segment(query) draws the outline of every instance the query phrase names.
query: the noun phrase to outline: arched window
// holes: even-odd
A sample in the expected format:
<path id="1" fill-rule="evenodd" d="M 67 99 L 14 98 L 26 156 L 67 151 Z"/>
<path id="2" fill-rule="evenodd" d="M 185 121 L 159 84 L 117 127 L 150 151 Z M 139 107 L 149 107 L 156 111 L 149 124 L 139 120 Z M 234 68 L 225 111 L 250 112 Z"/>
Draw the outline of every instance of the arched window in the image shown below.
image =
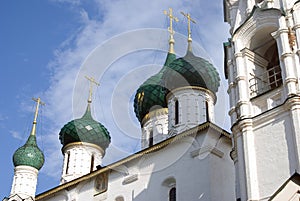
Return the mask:
<path id="1" fill-rule="evenodd" d="M 120 196 L 116 197 L 115 201 L 124 201 L 124 197 L 123 196 Z"/>
<path id="2" fill-rule="evenodd" d="M 159 197 L 163 198 L 160 200 L 176 201 L 176 179 L 173 177 L 168 177 L 170 178 L 165 179 L 162 184 L 161 192 L 161 196 Z"/>
<path id="3" fill-rule="evenodd" d="M 169 201 L 176 201 L 176 187 L 172 187 L 169 192 Z"/>
<path id="4" fill-rule="evenodd" d="M 179 102 L 177 99 L 175 102 L 175 124 L 176 126 L 179 122 Z"/>
<path id="5" fill-rule="evenodd" d="M 277 45 L 274 39 L 270 34 L 277 29 L 274 27 L 266 27 L 256 32 L 257 33 L 251 38 L 250 49 L 246 54 L 250 58 L 246 61 L 253 61 L 253 63 L 249 69 L 250 71 L 250 76 L 249 80 L 251 97 L 254 97 L 276 88 L 282 85 L 282 81 L 281 70 L 279 60 L 279 55 Z"/>

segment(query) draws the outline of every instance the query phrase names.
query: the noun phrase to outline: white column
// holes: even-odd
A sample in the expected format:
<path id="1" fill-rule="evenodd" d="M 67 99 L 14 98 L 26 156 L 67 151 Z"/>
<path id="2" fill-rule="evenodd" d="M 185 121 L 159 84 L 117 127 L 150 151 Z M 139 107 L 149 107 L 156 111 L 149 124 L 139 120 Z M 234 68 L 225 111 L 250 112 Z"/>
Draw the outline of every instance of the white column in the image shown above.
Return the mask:
<path id="1" fill-rule="evenodd" d="M 297 81 L 297 77 L 295 71 L 294 53 L 291 49 L 289 42 L 288 33 L 289 32 L 287 27 L 283 25 L 285 22 L 285 18 L 283 17 L 280 19 L 281 23 L 280 23 L 282 27 L 277 31 L 271 34 L 276 39 L 280 58 L 280 67 L 281 65 L 283 83 L 285 88 L 285 92 L 286 96 L 290 96 L 297 93 L 296 83 Z"/>
<path id="2" fill-rule="evenodd" d="M 10 196 L 17 194 L 23 199 L 30 197 L 34 198 L 35 197 L 37 181 L 38 171 L 37 169 L 29 166 L 21 166 L 23 165 L 15 167 L 14 172 L 13 184 L 12 185 Z"/>
<path id="3" fill-rule="evenodd" d="M 252 130 L 252 120 L 248 119 L 239 123 L 239 127 L 240 133 L 235 136 L 237 143 L 237 148 L 238 164 L 240 180 L 240 191 L 242 200 L 259 200 L 259 193 L 257 175 L 257 167 L 256 154 L 255 147 L 254 134 Z"/>
<path id="4" fill-rule="evenodd" d="M 240 119 L 246 118 L 251 116 L 250 108 L 249 104 L 249 88 L 247 68 L 246 64 L 244 60 L 242 52 L 238 52 L 240 53 L 235 53 L 236 65 L 237 74 L 235 80 L 237 84 L 237 91 L 239 92 L 237 95 L 237 103 L 236 108 L 238 108 L 238 118 L 242 118 Z"/>
<path id="5" fill-rule="evenodd" d="M 295 30 L 296 38 L 296 47 L 297 58 L 295 60 L 296 67 L 296 71 L 298 82 L 300 81 L 299 79 L 300 77 L 300 69 L 299 71 L 300 66 L 299 62 L 300 54 L 300 48 L 299 50 L 300 44 L 300 9 L 299 5 L 300 5 L 298 2 L 298 6 L 295 6 L 293 14 L 294 27 L 292 28 Z M 298 83 L 297 90 L 300 91 L 300 86 Z"/>

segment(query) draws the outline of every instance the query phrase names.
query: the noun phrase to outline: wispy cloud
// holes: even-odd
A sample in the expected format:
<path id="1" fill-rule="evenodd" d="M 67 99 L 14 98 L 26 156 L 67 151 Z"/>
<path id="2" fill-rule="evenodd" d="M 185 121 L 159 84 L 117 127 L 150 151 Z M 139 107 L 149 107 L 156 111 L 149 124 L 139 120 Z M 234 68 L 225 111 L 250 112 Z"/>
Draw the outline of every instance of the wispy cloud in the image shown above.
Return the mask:
<path id="1" fill-rule="evenodd" d="M 12 135 L 12 137 L 19 140 L 23 140 L 23 136 L 17 131 L 12 130 L 8 132 Z"/>
<path id="2" fill-rule="evenodd" d="M 140 127 L 134 116 L 132 102 L 135 91 L 144 80 L 159 70 L 163 60 L 167 46 L 167 37 L 166 32 L 158 32 L 163 34 L 155 38 L 149 28 L 166 28 L 166 19 L 161 10 L 171 7 L 178 13 L 182 10 L 192 13 L 202 27 L 194 32 L 196 37 L 205 48 L 211 56 L 211 60 L 216 64 L 222 75 L 222 50 L 221 46 L 227 31 L 223 21 L 217 18 L 222 17 L 221 0 L 211 2 L 207 0 L 194 2 L 179 1 L 161 1 L 133 0 L 123 1 L 119 0 L 109 1 L 94 1 L 94 5 L 99 12 L 95 18 L 84 6 L 84 2 L 65 0 L 51 0 L 57 3 L 68 3 L 75 7 L 74 12 L 76 12 L 81 24 L 76 33 L 65 40 L 55 52 L 55 57 L 49 64 L 53 74 L 51 78 L 50 85 L 45 94 L 47 105 L 45 112 L 49 122 L 48 127 L 49 133 L 44 148 L 47 160 L 42 171 L 54 177 L 59 177 L 57 170 L 62 167 L 62 159 L 58 137 L 59 129 L 67 122 L 82 115 L 86 106 L 88 83 L 82 76 L 86 74 L 90 76 L 96 75 L 102 85 L 95 92 L 95 100 L 93 104 L 95 111 L 94 116 L 108 128 L 112 137 L 112 142 L 105 157 L 104 163 L 110 163 L 135 151 L 139 148 Z M 157 51 L 150 51 L 139 47 L 142 43 L 155 45 Z M 144 30 L 144 37 L 137 37 L 140 30 Z M 226 114 L 223 103 L 220 109 Z M 112 45 L 107 48 L 103 52 L 104 45 Z M 178 49 L 179 53 L 183 55 L 184 51 Z M 61 160 L 57 160 L 57 155 L 61 156 Z M 219 93 L 224 94 L 225 88 Z M 121 37 L 128 36 L 127 40 Z M 214 14 L 217 9 L 218 13 Z"/>

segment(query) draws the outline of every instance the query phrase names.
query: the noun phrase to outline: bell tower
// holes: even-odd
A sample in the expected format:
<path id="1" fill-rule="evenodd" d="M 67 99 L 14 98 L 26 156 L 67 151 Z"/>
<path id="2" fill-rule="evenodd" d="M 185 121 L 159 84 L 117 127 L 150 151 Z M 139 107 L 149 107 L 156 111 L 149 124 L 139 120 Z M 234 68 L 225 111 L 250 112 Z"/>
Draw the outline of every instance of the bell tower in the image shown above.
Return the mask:
<path id="1" fill-rule="evenodd" d="M 300 72 L 299 64 L 300 22 L 300 2 L 295 0 L 249 0 L 245 1 L 237 0 L 224 0 L 224 20 L 229 23 L 231 38 L 224 44 L 225 58 L 225 76 L 228 81 L 228 92 L 230 100 L 230 106 L 229 113 L 231 120 L 234 147 L 231 156 L 234 161 L 236 170 L 236 192 L 237 200 L 267 200 L 295 171 L 300 172 L 299 158 L 300 154 L 300 97 L 299 84 Z"/>

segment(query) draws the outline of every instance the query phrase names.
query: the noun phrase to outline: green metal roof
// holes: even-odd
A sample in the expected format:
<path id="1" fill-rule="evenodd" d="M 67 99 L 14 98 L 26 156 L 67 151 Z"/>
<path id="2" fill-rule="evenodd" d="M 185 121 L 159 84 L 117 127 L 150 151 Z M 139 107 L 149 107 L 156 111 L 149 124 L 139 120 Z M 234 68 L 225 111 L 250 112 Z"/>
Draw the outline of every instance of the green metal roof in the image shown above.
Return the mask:
<path id="1" fill-rule="evenodd" d="M 38 147 L 36 141 L 36 136 L 34 135 L 30 135 L 26 143 L 21 147 L 16 150 L 13 156 L 13 162 L 15 167 L 18 166 L 22 165 L 29 166 L 36 168 L 38 170 L 40 170 L 44 163 L 44 156 L 42 152 Z"/>
<path id="2" fill-rule="evenodd" d="M 220 85 L 220 78 L 218 73 L 212 64 L 203 58 L 197 57 L 189 50 L 186 55 L 182 58 L 178 58 L 171 63 L 165 71 L 163 76 L 165 81 L 166 86 L 170 91 L 176 88 L 187 86 L 196 86 L 205 88 L 215 93 L 217 92 Z"/>
<path id="3" fill-rule="evenodd" d="M 143 121 L 142 120 L 146 114 L 150 112 L 151 110 L 159 108 L 166 108 L 167 104 L 165 98 L 166 95 L 169 91 L 165 88 L 164 84 L 164 80 L 162 79 L 164 72 L 169 64 L 176 59 L 176 55 L 172 53 L 168 53 L 164 66 L 156 75 L 152 76 L 143 83 L 139 88 L 136 93 L 134 101 L 134 109 L 136 116 L 141 123 Z"/>
<path id="4" fill-rule="evenodd" d="M 85 142 L 94 144 L 99 146 L 105 151 L 108 146 L 109 146 L 111 139 L 111 138 L 108 131 L 107 130 L 102 124 L 98 122 L 93 119 L 91 113 L 90 106 L 89 104 L 85 113 L 80 119 L 76 119 L 69 122 L 62 128 L 59 134 L 59 138 L 62 145 L 65 146 L 70 143 L 77 142 Z"/>

